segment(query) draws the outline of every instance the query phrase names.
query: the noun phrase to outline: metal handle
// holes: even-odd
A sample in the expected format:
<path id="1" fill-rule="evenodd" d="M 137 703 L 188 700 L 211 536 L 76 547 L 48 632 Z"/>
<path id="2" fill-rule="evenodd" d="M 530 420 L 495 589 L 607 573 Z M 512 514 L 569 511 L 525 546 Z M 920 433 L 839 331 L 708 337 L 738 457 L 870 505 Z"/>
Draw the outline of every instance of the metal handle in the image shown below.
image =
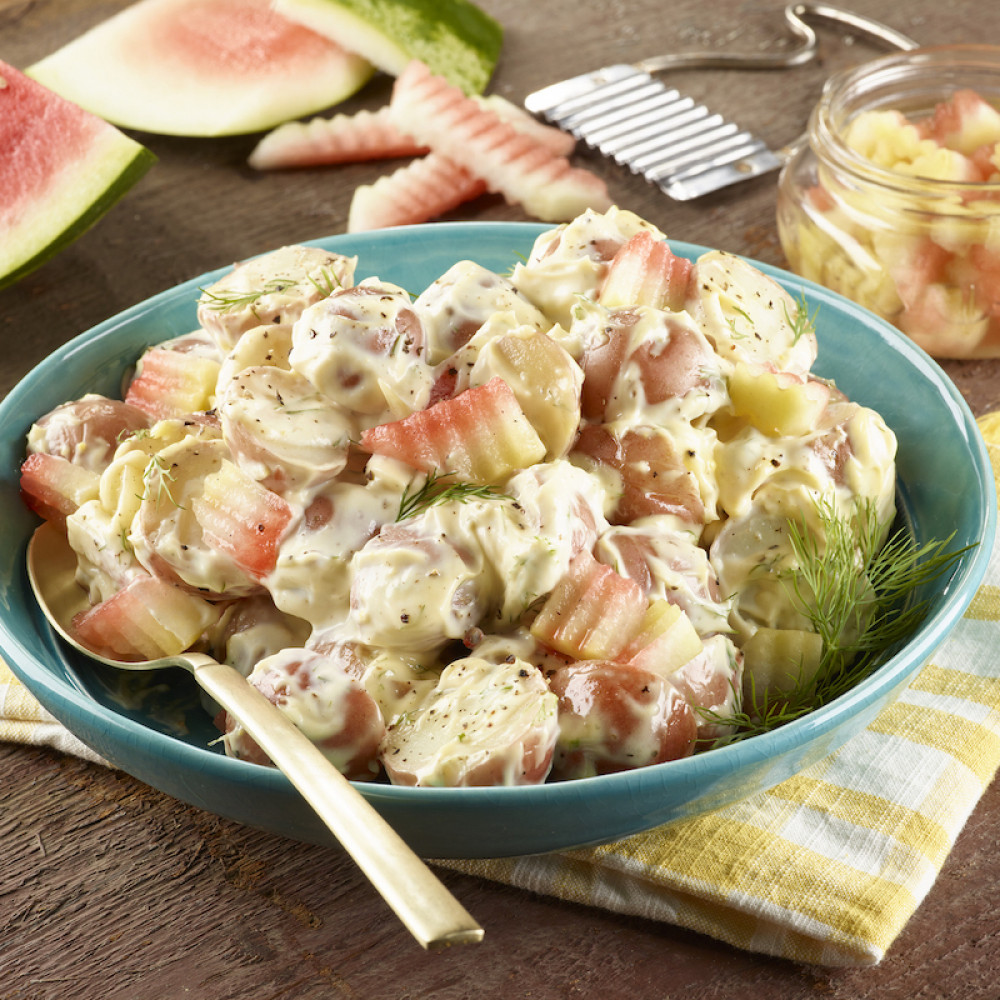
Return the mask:
<path id="1" fill-rule="evenodd" d="M 379 813 L 321 753 L 269 700 L 245 681 L 235 668 L 192 653 L 186 656 L 201 687 L 237 718 L 319 815 L 415 938 L 429 951 L 454 945 L 476 943 L 483 939 L 483 930 Z"/>
<path id="2" fill-rule="evenodd" d="M 779 54 L 749 53 L 728 53 L 712 51 L 695 51 L 651 57 L 635 64 L 648 73 L 685 69 L 710 68 L 756 70 L 793 68 L 807 63 L 816 55 L 818 37 L 805 18 L 830 21 L 892 48 L 908 50 L 918 47 L 918 43 L 907 36 L 875 20 L 832 5 L 816 3 L 792 3 L 785 7 L 784 16 L 789 29 L 801 43 L 795 48 Z"/>

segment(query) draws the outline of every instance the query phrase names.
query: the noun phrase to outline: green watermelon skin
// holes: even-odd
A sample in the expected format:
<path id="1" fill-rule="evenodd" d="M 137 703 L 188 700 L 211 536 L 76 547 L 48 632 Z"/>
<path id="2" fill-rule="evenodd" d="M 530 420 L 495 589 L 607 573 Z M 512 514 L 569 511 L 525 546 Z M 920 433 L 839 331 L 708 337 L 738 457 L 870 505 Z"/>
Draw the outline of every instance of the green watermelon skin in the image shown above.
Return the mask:
<path id="1" fill-rule="evenodd" d="M 43 264 L 97 222 L 155 163 L 156 157 L 139 143 L 102 120 L 48 90 L 13 67 L 0 61 L 0 192 L 0 288 L 7 287 Z"/>
<path id="2" fill-rule="evenodd" d="M 502 26 L 469 0 L 273 0 L 276 10 L 330 38 L 340 40 L 388 74 L 399 76 L 411 60 L 423 61 L 435 75 L 442 76 L 469 96 L 485 90 L 500 54 L 503 38 Z"/>
<path id="3" fill-rule="evenodd" d="M 325 110 L 357 92 L 373 76 L 374 68 L 366 59 L 275 11 L 271 0 L 138 0 L 28 68 L 27 74 L 59 94 L 121 128 L 165 135 L 214 137 L 266 131 L 285 121 Z"/>

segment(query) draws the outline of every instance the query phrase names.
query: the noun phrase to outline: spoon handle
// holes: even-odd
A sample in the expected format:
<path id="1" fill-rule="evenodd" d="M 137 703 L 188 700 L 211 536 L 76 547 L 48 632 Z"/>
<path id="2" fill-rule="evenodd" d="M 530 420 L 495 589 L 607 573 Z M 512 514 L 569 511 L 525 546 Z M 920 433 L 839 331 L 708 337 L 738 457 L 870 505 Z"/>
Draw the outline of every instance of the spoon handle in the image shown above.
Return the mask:
<path id="1" fill-rule="evenodd" d="M 231 666 L 193 655 L 187 656 L 199 685 L 242 724 L 263 750 L 305 798 L 420 944 L 431 951 L 455 944 L 478 943 L 485 932 L 425 864 L 360 793 L 284 715 Z"/>

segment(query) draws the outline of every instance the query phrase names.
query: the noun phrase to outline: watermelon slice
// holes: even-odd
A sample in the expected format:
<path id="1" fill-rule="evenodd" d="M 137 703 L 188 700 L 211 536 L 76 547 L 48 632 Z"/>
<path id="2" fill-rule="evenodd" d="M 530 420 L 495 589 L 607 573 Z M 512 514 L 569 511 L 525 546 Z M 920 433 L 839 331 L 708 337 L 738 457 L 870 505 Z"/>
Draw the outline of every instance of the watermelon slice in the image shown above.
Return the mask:
<path id="1" fill-rule="evenodd" d="M 41 265 L 97 221 L 150 167 L 156 158 L 144 147 L 109 124 L 61 98 L 7 64 L 0 61 L 0 207 L 0 289 Z"/>
<path id="2" fill-rule="evenodd" d="M 468 0 L 274 0 L 275 10 L 327 37 L 341 42 L 390 75 L 398 76 L 412 60 L 418 60 L 469 96 L 483 92 L 493 72 L 502 44 L 503 30 L 496 21 Z"/>
<path id="3" fill-rule="evenodd" d="M 154 133 L 191 136 L 215 136 L 263 131 L 287 120 L 328 108 L 356 92 L 375 71 L 368 61 L 273 10 L 271 0 L 140 0 L 27 69 L 29 75 L 63 96 L 116 125 Z"/>

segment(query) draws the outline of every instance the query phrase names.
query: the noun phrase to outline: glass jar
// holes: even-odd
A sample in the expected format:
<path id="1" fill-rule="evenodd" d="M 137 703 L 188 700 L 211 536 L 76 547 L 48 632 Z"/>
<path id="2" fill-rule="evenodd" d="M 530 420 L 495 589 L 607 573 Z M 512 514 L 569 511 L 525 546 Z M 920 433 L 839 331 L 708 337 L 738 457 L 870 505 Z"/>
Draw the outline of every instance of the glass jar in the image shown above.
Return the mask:
<path id="1" fill-rule="evenodd" d="M 973 154 L 971 148 L 1000 118 L 1000 46 L 957 45 L 925 48 L 884 57 L 830 77 L 810 118 L 807 134 L 795 145 L 779 179 L 777 225 L 784 253 L 794 271 L 850 298 L 893 323 L 929 353 L 940 358 L 1000 358 L 1000 145 L 981 144 Z M 970 89 L 991 106 L 943 117 L 937 106 Z M 950 127 L 970 151 L 960 159 L 942 150 L 940 134 Z M 951 179 L 975 163 L 975 179 Z"/>

